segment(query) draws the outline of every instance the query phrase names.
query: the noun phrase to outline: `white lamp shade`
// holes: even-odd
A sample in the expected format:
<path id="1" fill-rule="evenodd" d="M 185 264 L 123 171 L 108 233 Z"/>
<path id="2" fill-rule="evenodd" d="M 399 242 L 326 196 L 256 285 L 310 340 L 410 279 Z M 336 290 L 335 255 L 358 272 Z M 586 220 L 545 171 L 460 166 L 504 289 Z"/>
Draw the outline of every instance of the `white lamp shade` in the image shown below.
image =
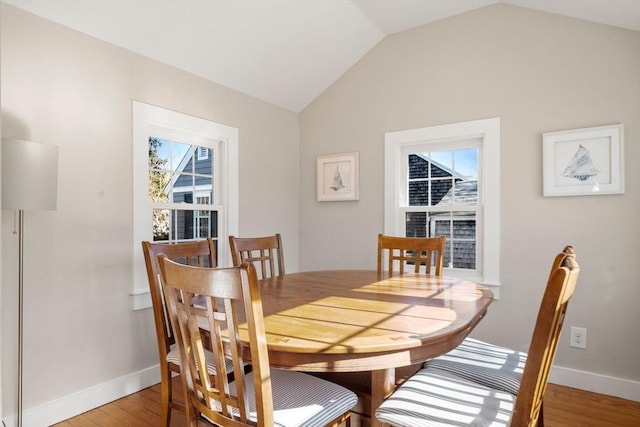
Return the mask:
<path id="1" fill-rule="evenodd" d="M 57 210 L 57 181 L 58 159 L 58 147 L 30 141 L 9 139 L 2 139 L 2 209 L 15 210 Z"/>

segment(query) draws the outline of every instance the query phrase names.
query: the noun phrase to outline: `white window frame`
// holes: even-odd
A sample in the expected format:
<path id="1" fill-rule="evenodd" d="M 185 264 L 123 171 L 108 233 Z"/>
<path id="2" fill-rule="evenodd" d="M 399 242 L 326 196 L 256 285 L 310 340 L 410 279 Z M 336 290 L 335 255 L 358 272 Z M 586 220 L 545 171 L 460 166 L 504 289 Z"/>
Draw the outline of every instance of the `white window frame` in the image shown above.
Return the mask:
<path id="1" fill-rule="evenodd" d="M 133 301 L 133 309 L 137 310 L 152 307 L 141 241 L 153 241 L 152 211 L 155 206 L 149 201 L 148 190 L 148 176 L 149 172 L 148 155 L 149 138 L 154 137 L 211 148 L 219 163 L 219 167 L 214 184 L 214 199 L 211 206 L 193 203 L 193 210 L 206 210 L 214 207 L 218 212 L 218 265 L 223 266 L 231 266 L 230 251 L 228 247 L 228 235 L 238 234 L 238 182 L 239 178 L 238 137 L 239 133 L 237 128 L 143 103 L 134 100 L 132 105 L 133 117 L 133 251 L 133 281 L 131 293 Z"/>
<path id="2" fill-rule="evenodd" d="M 478 215 L 480 219 L 477 234 L 477 242 L 480 258 L 475 271 L 445 268 L 444 274 L 469 280 L 486 285 L 492 289 L 495 299 L 499 298 L 500 284 L 500 117 L 385 133 L 385 202 L 384 233 L 390 235 L 403 235 L 405 217 L 401 214 L 408 206 L 407 198 L 405 194 L 406 180 L 406 166 L 403 161 L 407 151 L 414 147 L 433 145 L 434 148 L 444 143 L 476 139 L 480 139 L 481 151 L 479 162 Z"/>

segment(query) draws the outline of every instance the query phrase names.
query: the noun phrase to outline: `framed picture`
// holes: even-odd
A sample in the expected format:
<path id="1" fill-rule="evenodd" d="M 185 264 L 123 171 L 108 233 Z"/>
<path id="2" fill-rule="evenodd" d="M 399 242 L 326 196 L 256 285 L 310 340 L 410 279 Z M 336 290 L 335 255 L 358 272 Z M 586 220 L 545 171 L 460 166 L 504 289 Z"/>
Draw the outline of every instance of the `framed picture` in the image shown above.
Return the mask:
<path id="1" fill-rule="evenodd" d="M 606 126 L 580 129 L 546 133 L 543 134 L 543 196 L 564 196 L 618 194 L 624 193 L 623 125 L 618 124 Z"/>
<path id="2" fill-rule="evenodd" d="M 359 154 L 358 152 L 317 156 L 317 201 L 338 201 L 359 200 L 359 185 L 358 181 L 359 171 Z"/>

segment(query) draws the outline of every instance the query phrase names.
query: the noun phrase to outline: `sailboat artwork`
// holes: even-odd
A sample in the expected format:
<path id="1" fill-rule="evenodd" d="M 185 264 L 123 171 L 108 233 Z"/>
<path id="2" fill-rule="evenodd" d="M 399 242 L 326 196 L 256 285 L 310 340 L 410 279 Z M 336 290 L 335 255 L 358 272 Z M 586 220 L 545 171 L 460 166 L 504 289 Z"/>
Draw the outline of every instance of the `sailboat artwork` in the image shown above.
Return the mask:
<path id="1" fill-rule="evenodd" d="M 543 197 L 618 194 L 624 194 L 624 171 L 623 144 L 624 128 L 622 124 L 544 133 L 543 138 Z"/>
<path id="2" fill-rule="evenodd" d="M 331 154 L 317 157 L 317 201 L 339 201 L 358 200 L 358 152 L 351 153 Z"/>
<path id="3" fill-rule="evenodd" d="M 345 188 L 345 186 L 343 183 L 339 168 L 339 165 L 336 165 L 336 168 L 332 183 L 329 187 L 331 189 L 335 191 L 337 191 L 343 188 Z"/>
<path id="4" fill-rule="evenodd" d="M 585 181 L 594 176 L 602 172 L 602 171 L 596 164 L 591 157 L 591 153 L 587 148 L 580 144 L 578 149 L 572 159 L 561 174 L 563 176 L 576 179 L 580 181 Z"/>

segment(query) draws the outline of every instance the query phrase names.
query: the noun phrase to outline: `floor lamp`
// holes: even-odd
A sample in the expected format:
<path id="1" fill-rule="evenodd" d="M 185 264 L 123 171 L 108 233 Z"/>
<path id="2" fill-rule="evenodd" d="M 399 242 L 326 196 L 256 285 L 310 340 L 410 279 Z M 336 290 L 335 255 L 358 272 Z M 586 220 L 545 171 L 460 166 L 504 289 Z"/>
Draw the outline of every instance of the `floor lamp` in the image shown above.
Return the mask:
<path id="1" fill-rule="evenodd" d="M 22 427 L 23 403 L 22 399 L 23 349 L 23 324 L 24 312 L 23 308 L 24 270 L 24 217 L 25 211 L 42 210 L 55 210 L 57 206 L 57 187 L 58 147 L 29 141 L 9 139 L 2 139 L 1 161 L 2 191 L 2 210 L 16 210 L 18 214 L 18 370 L 18 427 Z"/>

